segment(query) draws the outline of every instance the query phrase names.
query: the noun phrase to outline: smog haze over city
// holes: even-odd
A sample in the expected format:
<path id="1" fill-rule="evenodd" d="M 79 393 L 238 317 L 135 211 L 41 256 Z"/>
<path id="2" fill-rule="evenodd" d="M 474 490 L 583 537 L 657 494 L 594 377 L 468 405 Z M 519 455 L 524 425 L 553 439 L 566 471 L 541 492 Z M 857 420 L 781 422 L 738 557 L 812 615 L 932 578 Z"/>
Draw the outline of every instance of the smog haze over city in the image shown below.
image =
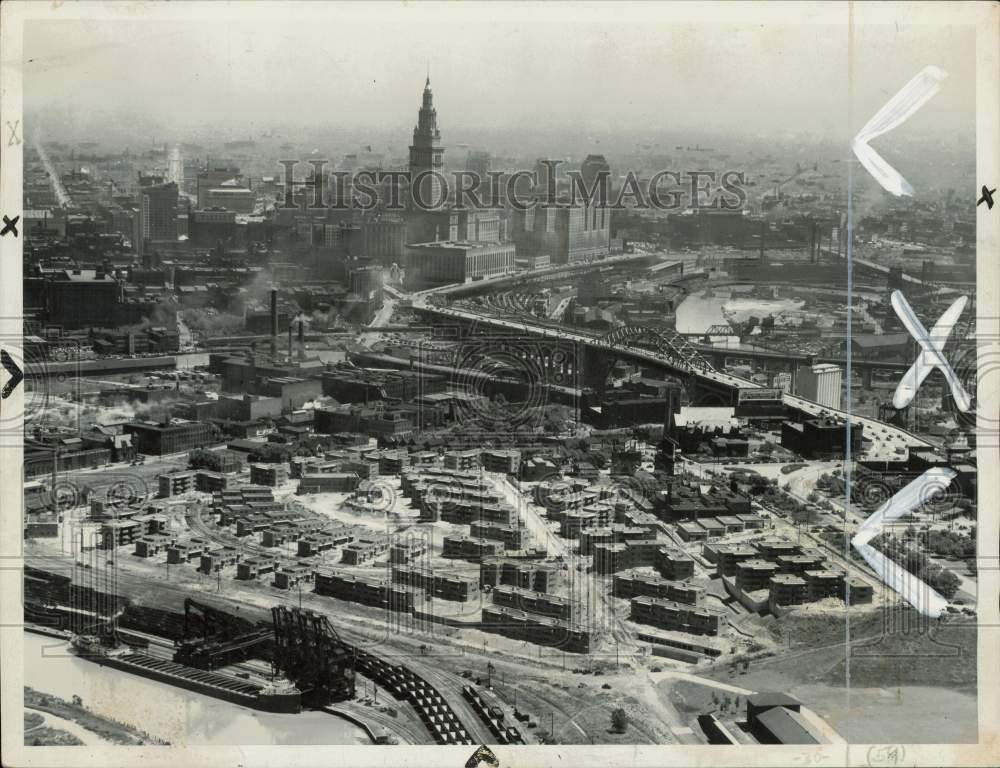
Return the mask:
<path id="1" fill-rule="evenodd" d="M 310 23 L 310 5 L 305 14 L 268 22 L 268 35 L 260 35 L 260 20 L 144 21 L 58 21 L 30 23 L 25 32 L 26 115 L 62 118 L 61 129 L 92 132 L 92 140 L 126 131 L 129 125 L 186 139 L 207 134 L 234 139 L 268 131 L 305 132 L 327 141 L 343 132 L 354 138 L 374 135 L 386 140 L 406 129 L 410 115 L 399 107 L 409 102 L 428 68 L 439 90 L 438 104 L 455 143 L 474 143 L 484 134 L 510 147 L 541 142 L 576 145 L 596 138 L 609 143 L 703 133 L 738 140 L 792 136 L 808 141 L 846 139 L 915 72 L 932 60 L 951 76 L 934 109 L 914 116 L 900 135 L 911 140 L 969 139 L 974 121 L 974 28 L 908 24 L 857 26 L 854 40 L 855 100 L 854 125 L 848 121 L 848 37 L 844 27 L 827 24 L 647 24 L 633 10 L 616 23 L 597 18 L 573 26 L 568 39 L 565 20 L 551 12 L 516 21 L 499 8 L 487 20 L 480 9 L 453 12 L 463 22 L 442 24 L 436 14 L 416 6 L 342 15 L 322 6 L 311 10 L 323 23 Z"/>

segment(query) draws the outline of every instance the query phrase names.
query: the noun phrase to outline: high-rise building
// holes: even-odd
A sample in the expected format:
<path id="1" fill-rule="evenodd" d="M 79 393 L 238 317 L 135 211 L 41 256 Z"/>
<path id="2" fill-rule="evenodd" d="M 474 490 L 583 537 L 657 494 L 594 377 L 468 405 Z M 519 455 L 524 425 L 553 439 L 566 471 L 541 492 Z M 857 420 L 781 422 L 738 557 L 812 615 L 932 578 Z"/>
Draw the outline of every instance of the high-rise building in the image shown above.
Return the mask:
<path id="1" fill-rule="evenodd" d="M 791 393 L 792 377 L 791 373 L 785 371 L 774 373 L 772 380 L 772 387 L 780 389 L 786 393 Z"/>
<path id="2" fill-rule="evenodd" d="M 361 225 L 364 241 L 364 251 L 367 257 L 383 265 L 399 264 L 403 262 L 407 231 L 406 221 L 402 216 L 391 214 L 378 213 L 363 220 Z"/>
<path id="3" fill-rule="evenodd" d="M 597 178 L 602 174 L 606 176 L 610 176 L 610 167 L 607 161 L 603 155 L 595 154 L 590 154 L 585 159 L 581 165 L 581 175 L 582 179 L 586 185 L 587 189 L 591 188 Z"/>
<path id="4" fill-rule="evenodd" d="M 840 409 L 841 401 L 842 369 L 838 366 L 833 364 L 814 364 L 801 366 L 796 371 L 795 393 L 799 396 L 817 403 L 827 408 Z"/>
<path id="5" fill-rule="evenodd" d="M 611 212 L 607 207 L 590 204 L 578 199 L 574 205 L 566 204 L 555 207 L 536 205 L 523 212 L 515 212 L 513 230 L 519 258 L 527 258 L 543 255 L 549 256 L 552 264 L 565 264 L 587 259 L 607 256 L 611 251 L 610 223 Z"/>
<path id="6" fill-rule="evenodd" d="M 140 256 L 144 254 L 147 242 L 165 241 L 172 242 L 177 240 L 177 220 L 178 188 L 175 183 L 167 183 L 140 188 L 138 196 L 138 215 L 136 219 L 137 230 L 135 238 L 135 247 Z"/>
<path id="7" fill-rule="evenodd" d="M 369 265 L 353 269 L 349 271 L 350 293 L 375 304 L 377 308 L 382 306 L 383 276 L 382 267 Z"/>
<path id="8" fill-rule="evenodd" d="M 210 190 L 233 188 L 246 188 L 246 185 L 238 167 L 230 163 L 217 161 L 204 170 L 197 174 L 196 190 L 197 196 L 197 208 L 203 209 L 213 205 L 207 197 Z"/>
<path id="9" fill-rule="evenodd" d="M 433 171 L 440 174 L 443 166 L 444 149 L 441 145 L 441 136 L 437 125 L 436 110 L 433 105 L 433 96 L 428 75 L 423 93 L 422 105 L 418 113 L 418 121 L 413 133 L 413 141 L 410 147 L 409 166 L 412 184 L 419 185 L 413 192 L 412 197 L 418 197 L 424 208 L 436 208 L 443 206 L 441 180 L 432 175 L 418 180 L 419 174 Z"/>
<path id="10" fill-rule="evenodd" d="M 248 214 L 253 212 L 256 204 L 256 195 L 252 190 L 241 186 L 234 180 L 230 180 L 215 188 L 199 191 L 200 196 L 204 197 L 205 204 L 204 208 L 222 208 L 239 213 Z"/>

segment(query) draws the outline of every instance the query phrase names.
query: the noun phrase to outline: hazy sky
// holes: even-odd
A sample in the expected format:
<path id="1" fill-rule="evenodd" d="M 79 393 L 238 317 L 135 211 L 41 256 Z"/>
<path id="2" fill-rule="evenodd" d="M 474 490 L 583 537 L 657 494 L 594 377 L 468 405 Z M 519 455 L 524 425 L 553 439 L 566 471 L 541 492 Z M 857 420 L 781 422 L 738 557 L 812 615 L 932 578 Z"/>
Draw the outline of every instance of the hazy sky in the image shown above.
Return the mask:
<path id="1" fill-rule="evenodd" d="M 500 4 L 477 15 L 456 8 L 376 5 L 371 13 L 328 6 L 307 17 L 276 6 L 268 18 L 238 19 L 237 6 L 216 4 L 223 13 L 208 14 L 192 3 L 192 20 L 32 21 L 25 26 L 25 114 L 55 109 L 87 131 L 102 121 L 125 121 L 138 114 L 170 131 L 186 132 L 192 126 L 250 136 L 274 125 L 327 125 L 340 128 L 412 129 L 428 64 L 442 131 L 549 129 L 578 132 L 694 130 L 764 135 L 781 131 L 837 137 L 850 135 L 926 64 L 935 64 L 950 73 L 943 90 L 899 131 L 915 137 L 948 131 L 972 132 L 974 121 L 975 36 L 973 27 L 899 25 L 855 28 L 855 111 L 853 128 L 847 124 L 848 38 L 846 25 L 674 24 L 664 16 L 646 21 L 613 14 L 594 20 L 580 17 L 565 3 L 562 15 Z"/>

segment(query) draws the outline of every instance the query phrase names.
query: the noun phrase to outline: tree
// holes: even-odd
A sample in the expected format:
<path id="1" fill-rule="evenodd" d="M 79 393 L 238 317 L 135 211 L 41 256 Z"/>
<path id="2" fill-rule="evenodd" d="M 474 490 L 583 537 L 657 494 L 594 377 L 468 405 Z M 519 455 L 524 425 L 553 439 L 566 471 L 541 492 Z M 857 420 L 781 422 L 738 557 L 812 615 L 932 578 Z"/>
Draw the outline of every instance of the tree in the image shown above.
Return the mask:
<path id="1" fill-rule="evenodd" d="M 930 587 L 934 589 L 947 599 L 951 599 L 955 595 L 962 581 L 949 570 L 936 566 L 930 566 L 923 575 L 924 579 Z"/>
<path id="2" fill-rule="evenodd" d="M 265 463 L 282 463 L 287 461 L 292 457 L 293 449 L 290 445 L 275 443 L 267 443 L 251 452 L 250 457 L 251 461 Z"/>
<path id="3" fill-rule="evenodd" d="M 222 460 L 220 455 L 215 452 L 203 449 L 194 449 L 189 454 L 188 466 L 192 469 L 206 469 L 217 472 L 221 471 L 222 465 Z"/>
<path id="4" fill-rule="evenodd" d="M 612 713 L 611 717 L 612 729 L 615 733 L 625 733 L 628 726 L 628 716 L 622 708 L 616 708 Z"/>

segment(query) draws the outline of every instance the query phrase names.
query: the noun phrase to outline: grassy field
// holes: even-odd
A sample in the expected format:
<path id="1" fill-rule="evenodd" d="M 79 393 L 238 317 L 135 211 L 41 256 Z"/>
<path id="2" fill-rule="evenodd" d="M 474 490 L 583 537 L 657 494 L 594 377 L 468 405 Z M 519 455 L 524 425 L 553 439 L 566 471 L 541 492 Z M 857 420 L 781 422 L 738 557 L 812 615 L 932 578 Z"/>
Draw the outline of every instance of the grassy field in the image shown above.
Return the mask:
<path id="1" fill-rule="evenodd" d="M 669 698 L 681 715 L 691 720 L 704 713 L 714 713 L 723 717 L 737 713 L 742 717 L 745 712 L 745 697 L 732 693 L 728 693 L 700 684 L 684 680 L 668 680 L 663 684 L 669 686 Z"/>
<path id="2" fill-rule="evenodd" d="M 25 746 L 79 746 L 84 743 L 73 735 L 60 729 L 43 726 L 25 735 Z"/>
<path id="3" fill-rule="evenodd" d="M 104 739 L 119 745 L 132 746 L 164 743 L 132 727 L 118 723 L 93 713 L 78 704 L 69 703 L 58 697 L 36 691 L 26 686 L 24 690 L 24 702 L 33 708 L 74 722 Z"/>

